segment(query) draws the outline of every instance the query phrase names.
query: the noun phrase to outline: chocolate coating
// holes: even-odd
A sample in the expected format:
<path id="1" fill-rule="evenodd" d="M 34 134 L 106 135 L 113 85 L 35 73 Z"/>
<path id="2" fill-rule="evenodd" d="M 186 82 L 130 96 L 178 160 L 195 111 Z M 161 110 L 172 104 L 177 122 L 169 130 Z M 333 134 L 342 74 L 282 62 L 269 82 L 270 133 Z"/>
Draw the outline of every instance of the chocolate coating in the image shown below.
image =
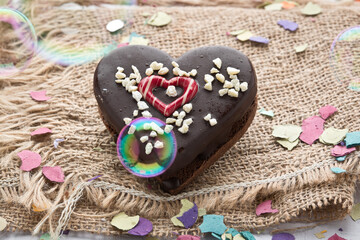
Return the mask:
<path id="1" fill-rule="evenodd" d="M 174 130 L 177 141 L 178 150 L 176 158 L 171 167 L 164 173 L 165 177 L 169 177 L 190 164 L 199 156 L 203 158 L 209 157 L 218 147 L 228 141 L 228 137 L 231 133 L 233 125 L 242 118 L 254 100 L 257 92 L 256 75 L 251 63 L 247 57 L 236 49 L 220 46 L 203 47 L 191 50 L 175 60 L 167 54 L 155 48 L 146 46 L 126 46 L 115 50 L 101 60 L 97 67 L 94 77 L 94 92 L 104 119 L 117 134 L 125 125 L 123 118 L 128 117 L 132 118 L 133 110 L 137 109 L 137 103 L 121 84 L 114 83 L 117 66 L 124 67 L 124 72 L 128 77 L 132 71 L 131 65 L 136 66 L 140 71 L 142 78 L 146 77 L 145 71 L 154 60 L 164 64 L 170 71 L 164 77 L 170 80 L 173 76 L 171 62 L 176 61 L 182 70 L 189 72 L 193 69 L 197 69 L 197 74 L 194 78 L 200 86 L 196 95 L 191 101 L 194 109 L 183 118 L 192 118 L 193 122 L 190 126 L 189 132 L 185 134 L 180 133 L 174 125 Z M 248 82 L 248 90 L 244 92 L 239 91 L 239 98 L 234 98 L 227 95 L 220 97 L 218 93 L 223 84 L 215 79 L 213 83 L 213 91 L 204 90 L 204 74 L 210 74 L 210 69 L 215 66 L 212 60 L 220 57 L 222 61 L 222 66 L 220 70 L 227 80 L 230 80 L 226 68 L 230 66 L 241 70 L 238 76 L 241 82 Z M 169 97 L 165 93 L 166 89 L 159 88 L 153 91 L 158 98 L 167 103 L 177 99 Z M 148 111 L 155 117 L 165 122 L 166 118 L 148 102 L 149 107 Z M 202 118 L 209 113 L 218 121 L 212 128 L 209 123 Z M 179 97 L 183 89 L 177 88 Z M 177 110 L 182 112 L 182 107 Z"/>

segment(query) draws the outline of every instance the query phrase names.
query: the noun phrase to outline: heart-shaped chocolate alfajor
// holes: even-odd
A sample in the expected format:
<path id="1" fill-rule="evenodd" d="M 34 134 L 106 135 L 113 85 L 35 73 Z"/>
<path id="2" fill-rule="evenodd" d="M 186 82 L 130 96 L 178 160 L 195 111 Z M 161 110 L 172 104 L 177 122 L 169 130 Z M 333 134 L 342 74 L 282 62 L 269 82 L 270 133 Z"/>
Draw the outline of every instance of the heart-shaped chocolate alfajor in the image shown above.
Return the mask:
<path id="1" fill-rule="evenodd" d="M 117 136 L 130 120 L 144 116 L 157 118 L 170 125 L 174 132 L 177 144 L 177 150 L 176 157 L 172 164 L 163 174 L 158 177 L 162 184 L 163 189 L 172 193 L 177 193 L 198 174 L 213 163 L 243 135 L 249 126 L 256 112 L 256 96 L 257 90 L 256 75 L 251 63 L 247 57 L 236 49 L 221 46 L 203 47 L 191 50 L 176 60 L 167 54 L 155 48 L 144 46 L 125 46 L 114 51 L 100 61 L 95 72 L 94 81 L 94 93 L 99 105 L 100 114 L 105 124 L 112 134 Z M 140 147 L 145 148 L 149 140 L 153 147 L 157 137 L 141 139 L 139 134 L 137 141 Z"/>

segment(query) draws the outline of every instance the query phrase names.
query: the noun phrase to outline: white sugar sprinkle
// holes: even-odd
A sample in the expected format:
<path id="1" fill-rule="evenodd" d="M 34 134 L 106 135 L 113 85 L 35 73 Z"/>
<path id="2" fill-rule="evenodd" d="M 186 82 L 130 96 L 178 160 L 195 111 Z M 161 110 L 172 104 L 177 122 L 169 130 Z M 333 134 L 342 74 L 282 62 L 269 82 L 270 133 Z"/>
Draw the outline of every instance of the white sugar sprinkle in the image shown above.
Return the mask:
<path id="1" fill-rule="evenodd" d="M 180 114 L 179 113 L 178 111 L 174 111 L 173 116 L 176 117 Z"/>
<path id="2" fill-rule="evenodd" d="M 217 120 L 214 118 L 213 118 L 209 120 L 210 125 L 213 126 L 217 124 Z"/>
<path id="3" fill-rule="evenodd" d="M 174 118 L 166 118 L 166 124 L 176 123 L 174 122 L 176 122 L 176 119 Z"/>
<path id="4" fill-rule="evenodd" d="M 175 123 L 175 125 L 180 127 L 182 123 L 183 119 L 177 119 Z"/>
<path id="5" fill-rule="evenodd" d="M 232 88 L 233 86 L 233 84 L 229 81 L 226 80 L 224 83 L 223 88 Z"/>
<path id="6" fill-rule="evenodd" d="M 166 95 L 168 95 L 170 97 L 175 97 L 177 96 L 177 92 L 175 86 L 172 85 L 168 86 L 168 87 L 166 91 Z"/>
<path id="7" fill-rule="evenodd" d="M 130 127 L 128 131 L 128 134 L 133 134 L 136 130 L 136 126 L 134 125 L 130 125 Z"/>
<path id="8" fill-rule="evenodd" d="M 148 139 L 148 136 L 142 136 L 140 139 L 141 142 L 143 143 L 147 141 L 148 141 L 149 137 Z"/>
<path id="9" fill-rule="evenodd" d="M 174 68 L 177 68 L 175 67 L 179 68 L 179 64 L 177 62 L 173 61 L 171 62 L 173 63 L 171 63 Z"/>
<path id="10" fill-rule="evenodd" d="M 178 119 L 182 119 L 186 116 L 186 112 L 185 111 L 181 111 L 178 116 Z"/>
<path id="11" fill-rule="evenodd" d="M 127 118 L 123 118 L 123 122 L 124 121 L 126 125 L 129 125 L 132 120 L 133 119 L 129 118 L 125 117 Z"/>
<path id="12" fill-rule="evenodd" d="M 227 73 L 230 75 L 235 75 L 239 73 L 240 71 L 241 70 L 231 67 L 227 67 Z"/>
<path id="13" fill-rule="evenodd" d="M 197 75 L 197 70 L 196 69 L 192 69 L 189 73 L 192 77 L 193 75 L 193 77 Z"/>
<path id="14" fill-rule="evenodd" d="M 231 89 L 228 91 L 228 95 L 232 97 L 238 97 L 238 93 L 235 89 Z"/>
<path id="15" fill-rule="evenodd" d="M 248 88 L 248 83 L 247 82 L 243 82 L 240 84 L 240 88 L 242 92 L 245 92 Z"/>
<path id="16" fill-rule="evenodd" d="M 193 108 L 192 103 L 187 103 L 189 104 L 185 104 L 183 107 L 184 111 L 187 113 L 189 113 L 192 109 Z"/>
<path id="17" fill-rule="evenodd" d="M 212 69 L 211 67 L 210 73 L 219 73 L 219 70 L 213 67 Z"/>
<path id="18" fill-rule="evenodd" d="M 147 68 L 145 72 L 146 75 L 149 76 L 153 74 L 154 70 L 151 68 Z"/>
<path id="19" fill-rule="evenodd" d="M 211 114 L 209 114 L 211 113 L 207 114 L 204 118 L 205 121 L 209 121 L 211 118 Z"/>
<path id="20" fill-rule="evenodd" d="M 144 101 L 139 101 L 137 104 L 137 105 L 140 110 L 144 110 L 149 108 L 146 102 Z"/>
<path id="21" fill-rule="evenodd" d="M 219 73 L 218 73 L 214 76 L 216 76 L 216 79 L 222 83 L 224 83 L 225 79 L 224 75 Z"/>
<path id="22" fill-rule="evenodd" d="M 151 127 L 150 123 L 144 123 L 144 126 L 143 126 L 145 130 L 150 130 L 151 128 Z"/>
<path id="23" fill-rule="evenodd" d="M 207 91 L 212 91 L 212 84 L 211 83 L 207 83 L 204 85 L 204 89 L 209 90 Z"/>
<path id="24" fill-rule="evenodd" d="M 164 75 L 168 73 L 169 71 L 170 70 L 166 67 L 162 67 L 158 72 L 159 75 Z"/>
<path id="25" fill-rule="evenodd" d="M 133 113 L 134 118 L 136 116 L 138 116 L 138 110 L 134 110 Z"/>
<path id="26" fill-rule="evenodd" d="M 183 123 L 189 126 L 193 123 L 193 122 L 192 118 L 188 118 L 184 120 Z"/>
<path id="27" fill-rule="evenodd" d="M 187 133 L 189 130 L 189 126 L 187 124 L 183 124 L 179 129 L 178 127 L 178 131 L 182 133 L 183 134 Z"/>
<path id="28" fill-rule="evenodd" d="M 222 96 L 223 96 L 228 93 L 228 89 L 220 89 L 219 91 L 219 95 Z"/>
<path id="29" fill-rule="evenodd" d="M 157 135 L 158 134 L 154 131 L 151 131 L 150 136 L 152 137 L 156 137 Z"/>
<path id="30" fill-rule="evenodd" d="M 172 125 L 166 125 L 164 129 L 164 130 L 166 133 L 170 133 L 172 131 L 173 127 Z"/>
<path id="31" fill-rule="evenodd" d="M 138 102 L 141 100 L 142 96 L 142 94 L 138 91 L 133 91 L 132 93 L 132 97 Z"/>
<path id="32" fill-rule="evenodd" d="M 204 81 L 207 83 L 211 83 L 214 79 L 214 77 L 213 76 L 209 74 L 205 74 L 204 77 Z"/>
<path id="33" fill-rule="evenodd" d="M 125 74 L 121 72 L 117 72 L 115 76 L 117 76 L 115 77 L 119 79 L 123 79 L 127 76 Z"/>
<path id="34" fill-rule="evenodd" d="M 152 116 L 152 114 L 148 111 L 143 111 L 142 114 L 143 117 L 147 118 L 151 118 Z"/>
<path id="35" fill-rule="evenodd" d="M 154 145 L 155 148 L 160 149 L 164 147 L 164 146 L 163 142 L 162 142 L 158 140 L 157 140 Z"/>
<path id="36" fill-rule="evenodd" d="M 150 142 L 148 142 L 145 147 L 145 153 L 148 155 L 152 152 L 153 146 Z"/>
<path id="37" fill-rule="evenodd" d="M 213 62 L 216 66 L 219 70 L 220 69 L 222 64 L 222 62 L 220 58 L 217 58 L 213 60 Z"/>

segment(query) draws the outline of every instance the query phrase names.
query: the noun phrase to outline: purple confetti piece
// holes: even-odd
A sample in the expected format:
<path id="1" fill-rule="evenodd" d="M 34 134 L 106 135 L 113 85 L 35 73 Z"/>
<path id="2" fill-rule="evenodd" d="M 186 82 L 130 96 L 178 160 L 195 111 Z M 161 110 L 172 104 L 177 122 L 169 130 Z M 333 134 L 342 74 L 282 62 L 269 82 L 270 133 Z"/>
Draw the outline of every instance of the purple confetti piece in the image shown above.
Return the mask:
<path id="1" fill-rule="evenodd" d="M 270 40 L 266 38 L 258 36 L 253 36 L 249 38 L 250 41 L 259 43 L 268 44 Z"/>
<path id="2" fill-rule="evenodd" d="M 198 217 L 198 209 L 196 204 L 194 202 L 194 206 L 190 209 L 188 211 L 184 212 L 182 216 L 176 218 L 178 219 L 178 220 L 182 222 L 185 228 L 189 228 L 193 226 L 195 223 Z"/>
<path id="3" fill-rule="evenodd" d="M 63 230 L 62 229 L 61 234 L 66 235 L 68 235 L 70 231 L 71 230 Z"/>
<path id="4" fill-rule="evenodd" d="M 296 31 L 298 28 L 298 24 L 294 22 L 286 20 L 280 20 L 276 23 L 281 26 L 286 30 L 292 31 Z"/>
<path id="5" fill-rule="evenodd" d="M 342 232 L 344 230 L 341 228 L 337 229 Z"/>
<path id="6" fill-rule="evenodd" d="M 88 182 L 92 181 L 98 178 L 102 177 L 102 175 L 98 175 L 98 176 L 92 178 L 88 180 Z"/>
<path id="7" fill-rule="evenodd" d="M 128 231 L 129 234 L 139 236 L 144 236 L 151 232 L 153 228 L 153 227 L 152 223 L 148 220 L 144 218 L 140 217 L 138 224 L 132 229 Z"/>
<path id="8" fill-rule="evenodd" d="M 295 238 L 292 234 L 288 233 L 280 233 L 276 234 L 272 236 L 272 240 L 295 240 Z"/>

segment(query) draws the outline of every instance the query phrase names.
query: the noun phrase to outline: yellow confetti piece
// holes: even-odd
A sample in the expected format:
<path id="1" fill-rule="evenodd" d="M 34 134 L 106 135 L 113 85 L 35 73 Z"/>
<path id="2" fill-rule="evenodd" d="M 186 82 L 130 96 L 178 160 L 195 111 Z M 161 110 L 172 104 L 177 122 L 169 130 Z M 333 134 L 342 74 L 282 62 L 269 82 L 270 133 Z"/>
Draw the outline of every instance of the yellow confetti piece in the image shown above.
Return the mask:
<path id="1" fill-rule="evenodd" d="M 304 45 L 295 46 L 295 52 L 298 53 L 304 52 L 307 48 L 308 46 L 308 44 L 302 44 Z"/>
<path id="2" fill-rule="evenodd" d="M 360 203 L 355 204 L 352 208 L 352 209 L 350 213 L 351 218 L 355 221 L 359 220 L 360 218 Z"/>
<path id="3" fill-rule="evenodd" d="M 348 129 L 338 129 L 331 127 L 329 128 L 324 130 L 324 132 L 320 135 L 319 139 L 321 143 L 328 144 L 336 145 L 342 141 L 345 137 L 348 132 Z"/>
<path id="4" fill-rule="evenodd" d="M 242 234 L 238 234 L 234 236 L 233 239 L 234 240 L 246 240 L 240 235 Z"/>
<path id="5" fill-rule="evenodd" d="M 318 233 L 313 234 L 319 239 L 325 238 L 324 233 L 328 232 L 326 231 L 328 230 L 324 230 Z"/>
<path id="6" fill-rule="evenodd" d="M 43 207 L 39 207 L 33 204 L 32 203 L 32 208 L 34 209 L 31 209 L 35 212 L 40 212 L 45 211 L 49 208 L 47 206 Z"/>
<path id="7" fill-rule="evenodd" d="M 237 31 L 232 31 L 228 33 L 231 35 L 232 35 L 236 36 L 244 32 L 245 31 L 247 30 L 235 30 Z"/>
<path id="8" fill-rule="evenodd" d="M 123 212 L 119 213 L 120 214 L 115 215 L 111 221 L 111 225 L 112 225 L 121 230 L 129 230 L 133 228 L 138 224 L 140 217 L 137 215 L 132 217 L 127 215 Z"/>
<path id="9" fill-rule="evenodd" d="M 143 12 L 140 14 L 144 17 L 148 17 L 152 14 L 149 12 Z"/>
<path id="10" fill-rule="evenodd" d="M 132 37 L 131 40 L 131 42 L 129 42 L 129 45 L 148 45 L 149 41 L 149 40 L 143 37 Z"/>
<path id="11" fill-rule="evenodd" d="M 6 220 L 7 219 L 5 219 L 2 217 L 0 217 L 0 231 L 2 231 L 6 228 L 8 224 Z"/>
<path id="12" fill-rule="evenodd" d="M 167 14 L 163 12 L 157 12 L 148 20 L 147 24 L 154 26 L 158 26 L 158 27 L 167 25 L 168 24 L 172 21 L 172 17 Z"/>
<path id="13" fill-rule="evenodd" d="M 275 125 L 273 128 L 272 136 L 280 138 L 287 140 L 291 142 L 293 142 L 298 139 L 299 136 L 302 131 L 302 128 L 298 126 L 289 124 L 285 125 Z"/>
<path id="14" fill-rule="evenodd" d="M 181 200 L 182 206 L 180 210 L 179 214 L 178 214 L 171 218 L 171 220 L 175 226 L 177 226 L 184 227 L 183 223 L 178 219 L 177 218 L 177 217 L 181 217 L 185 212 L 189 210 L 193 207 L 194 207 L 194 204 L 186 199 L 183 199 Z"/>
<path id="15" fill-rule="evenodd" d="M 206 215 L 206 209 L 203 208 L 199 208 L 198 211 L 198 217 L 200 217 Z"/>
<path id="16" fill-rule="evenodd" d="M 274 3 L 270 4 L 264 7 L 265 10 L 268 11 L 278 11 L 282 9 L 282 3 Z"/>
<path id="17" fill-rule="evenodd" d="M 246 41 L 250 39 L 250 37 L 254 36 L 253 35 L 250 31 L 246 30 L 244 31 L 238 35 L 237 34 L 237 39 L 241 41 Z"/>
<path id="18" fill-rule="evenodd" d="M 301 13 L 305 15 L 312 16 L 320 14 L 322 10 L 320 6 L 317 4 L 311 3 L 313 2 L 308 2 L 306 6 L 302 9 L 301 8 Z"/>

